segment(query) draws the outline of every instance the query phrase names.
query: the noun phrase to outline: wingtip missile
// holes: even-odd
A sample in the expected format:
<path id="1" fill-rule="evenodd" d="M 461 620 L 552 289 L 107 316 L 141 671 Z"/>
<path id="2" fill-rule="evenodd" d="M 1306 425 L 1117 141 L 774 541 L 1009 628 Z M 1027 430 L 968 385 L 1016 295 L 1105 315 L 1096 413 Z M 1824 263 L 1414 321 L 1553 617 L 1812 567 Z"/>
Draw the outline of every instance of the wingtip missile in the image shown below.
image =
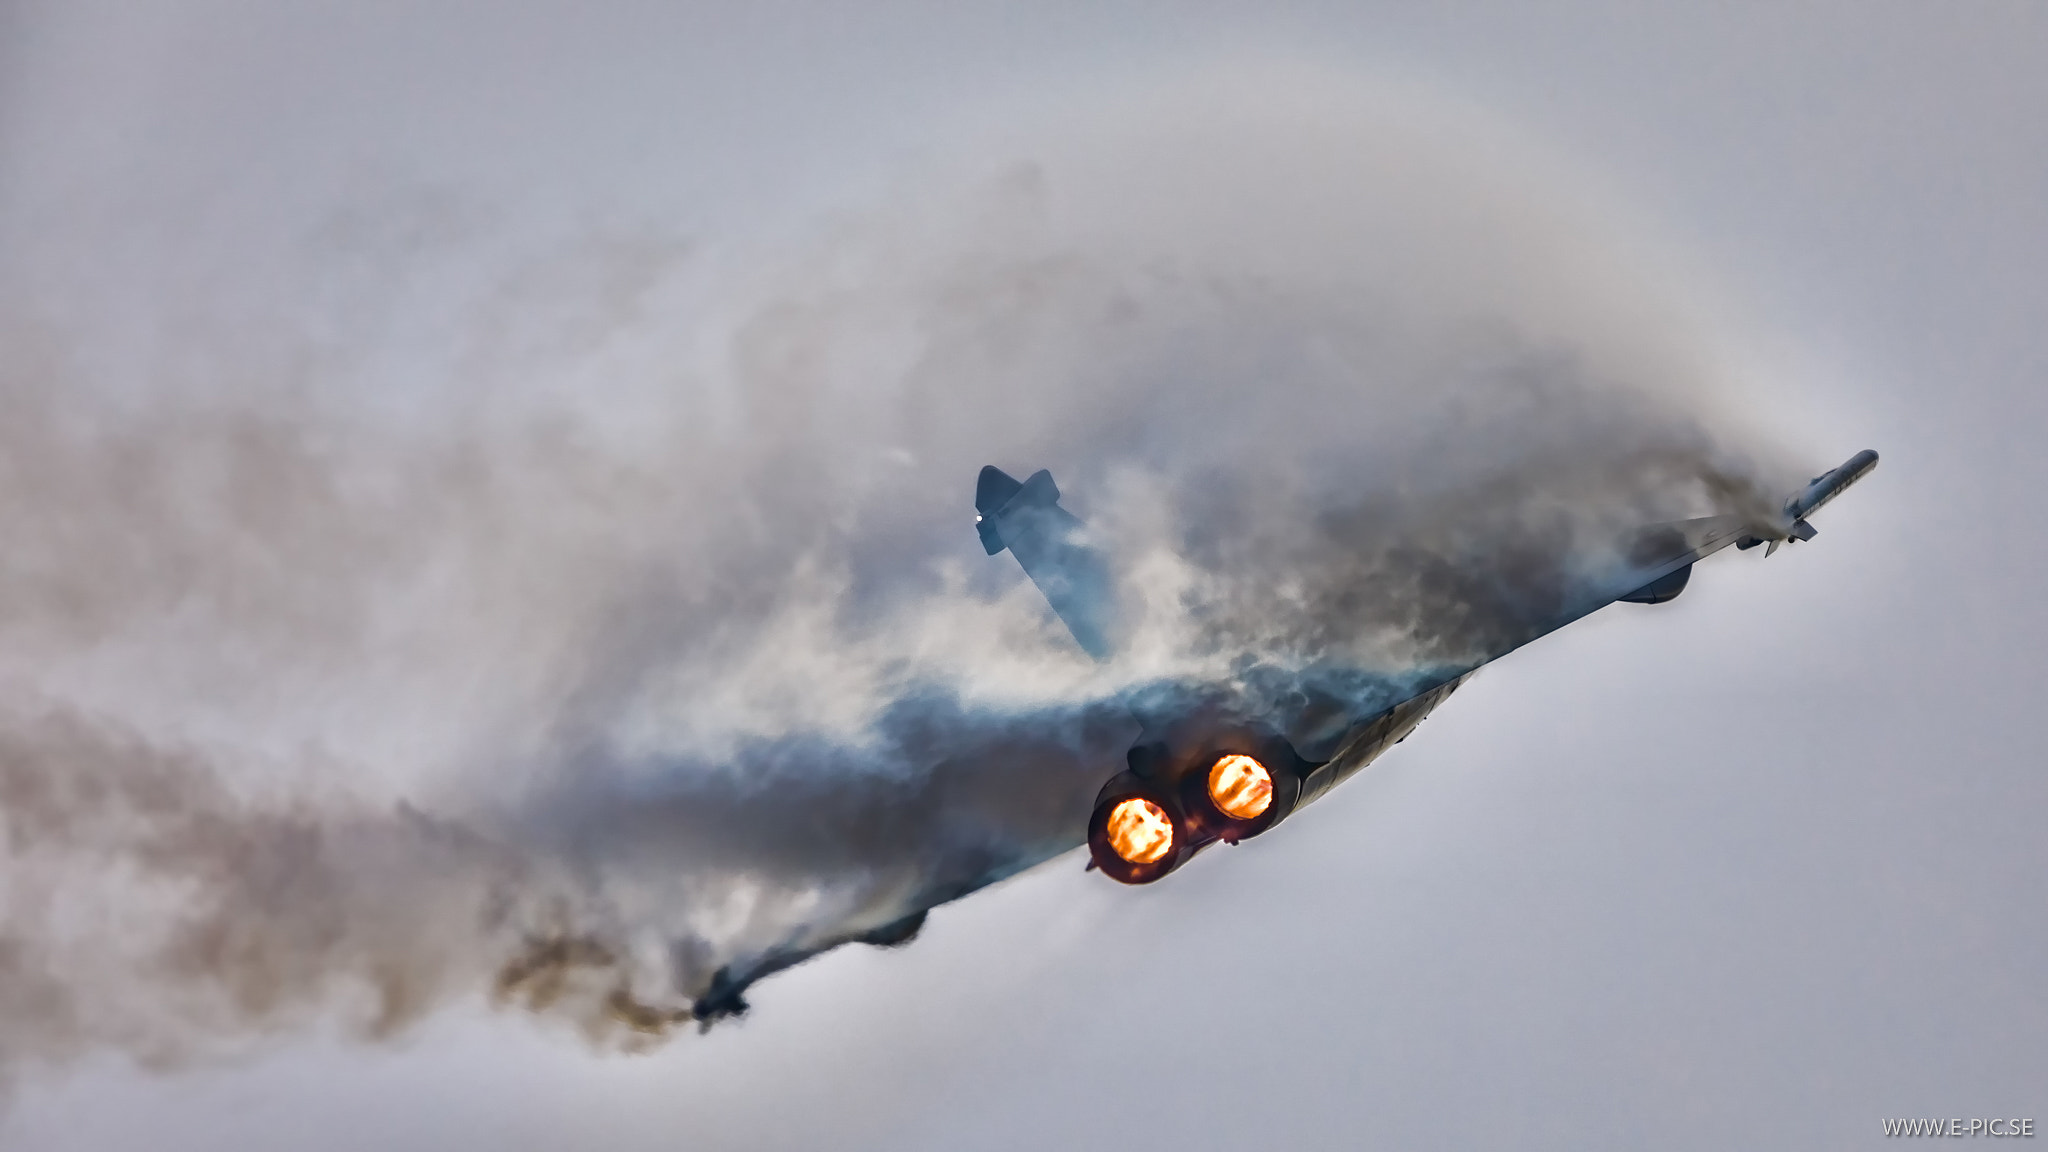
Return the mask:
<path id="1" fill-rule="evenodd" d="M 1767 528 L 1758 527 L 1737 541 L 1737 547 L 1744 550 L 1767 543 L 1766 556 L 1773 555 L 1782 543 L 1811 541 L 1819 531 L 1806 519 L 1876 467 L 1880 455 L 1874 450 L 1866 449 L 1857 453 L 1839 466 L 1814 478 L 1799 492 L 1788 498 L 1782 508 L 1778 524 Z"/>
<path id="2" fill-rule="evenodd" d="M 1786 535 L 1809 540 L 1814 532 L 1810 525 L 1803 525 L 1804 520 L 1874 469 L 1879 459 L 1877 451 L 1866 449 L 1857 453 L 1841 465 L 1815 478 L 1799 493 L 1789 499 L 1783 509 L 1785 517 L 1793 525 Z M 1802 535 L 1799 530 L 1803 526 L 1806 532 Z"/>

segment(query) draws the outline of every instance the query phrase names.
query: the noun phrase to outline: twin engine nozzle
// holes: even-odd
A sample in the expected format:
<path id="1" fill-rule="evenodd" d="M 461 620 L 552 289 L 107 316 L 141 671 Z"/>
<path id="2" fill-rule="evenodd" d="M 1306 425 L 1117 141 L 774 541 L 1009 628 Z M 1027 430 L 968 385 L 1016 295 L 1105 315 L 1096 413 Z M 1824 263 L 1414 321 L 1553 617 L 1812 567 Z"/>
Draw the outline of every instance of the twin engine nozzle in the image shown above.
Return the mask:
<path id="1" fill-rule="evenodd" d="M 1150 883 L 1164 876 L 1218 840 L 1231 843 L 1263 833 L 1291 813 L 1300 796 L 1302 779 L 1314 765 L 1304 763 L 1283 738 L 1254 731 L 1233 731 L 1212 736 L 1178 753 L 1164 743 L 1140 745 L 1129 752 L 1130 769 L 1111 779 L 1099 793 L 1089 826 L 1089 848 L 1095 865 L 1112 878 L 1127 884 Z"/>

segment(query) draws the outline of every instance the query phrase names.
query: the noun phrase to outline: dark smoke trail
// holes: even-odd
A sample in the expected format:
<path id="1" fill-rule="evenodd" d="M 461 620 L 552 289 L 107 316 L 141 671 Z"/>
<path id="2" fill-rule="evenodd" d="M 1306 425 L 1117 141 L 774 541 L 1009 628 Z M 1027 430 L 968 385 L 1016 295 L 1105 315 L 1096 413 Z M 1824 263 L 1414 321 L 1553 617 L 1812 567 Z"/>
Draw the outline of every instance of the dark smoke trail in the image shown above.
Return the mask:
<path id="1" fill-rule="evenodd" d="M 92 326 L 43 325 L 12 295 L 0 379 L 11 418 L 0 431 L 0 858 L 0 1062 L 55 1061 L 109 1046 L 168 1063 L 336 1017 L 383 1037 L 456 998 L 484 995 L 570 1019 L 595 1038 L 629 1044 L 738 1003 L 749 981 L 839 942 L 905 942 L 928 909 L 1078 845 L 1089 799 L 1133 738 L 1129 692 L 1198 684 L 1282 711 L 1315 692 L 1363 708 L 1392 683 L 1492 651 L 1573 594 L 1618 532 L 1653 520 L 1764 508 L 1784 477 L 1761 478 L 1711 414 L 1720 371 L 1668 291 L 1514 161 L 1480 160 L 1485 134 L 1320 76 L 1183 80 L 1163 94 L 1094 106 L 1091 127 L 1013 139 L 976 173 L 839 222 L 812 246 L 771 259 L 712 258 L 671 242 L 607 241 L 509 277 L 439 358 L 450 378 L 424 397 L 376 387 L 378 357 L 306 340 L 198 339 L 155 362 L 169 380 L 109 378 L 82 353 Z M 1110 556 L 1134 615 L 1125 654 L 1099 667 L 1075 648 L 1007 557 L 983 556 L 970 526 L 973 476 L 984 463 L 1054 470 Z"/>

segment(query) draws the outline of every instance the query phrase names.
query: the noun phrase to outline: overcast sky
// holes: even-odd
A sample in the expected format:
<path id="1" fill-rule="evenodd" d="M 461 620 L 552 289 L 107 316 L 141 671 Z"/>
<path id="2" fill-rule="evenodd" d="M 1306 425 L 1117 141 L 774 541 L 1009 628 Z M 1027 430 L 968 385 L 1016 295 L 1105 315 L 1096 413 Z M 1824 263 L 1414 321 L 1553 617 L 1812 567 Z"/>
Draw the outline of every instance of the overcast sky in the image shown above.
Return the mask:
<path id="1" fill-rule="evenodd" d="M 715 250 L 776 243 L 1053 101 L 1216 60 L 1304 59 L 1471 110 L 1567 171 L 1704 300 L 1767 425 L 1818 472 L 1869 446 L 1884 463 L 1790 551 L 1717 556 L 1673 605 L 1612 608 L 1487 669 L 1395 752 L 1266 841 L 1212 853 L 1153 889 L 1118 889 L 1068 857 L 936 913 L 914 948 L 838 952 L 761 985 L 749 1020 L 640 1056 L 594 1054 L 561 1029 L 469 1002 L 382 1046 L 302 1033 L 217 1066 L 157 1075 L 109 1053 L 26 1074 L 0 1124 L 6 1148 L 88 1149 L 1448 1147 L 1865 1148 L 1889 1116 L 2048 1117 L 2048 795 L 2036 679 L 2047 634 L 2041 437 L 2048 419 L 2048 9 L 2034 3 L 1726 5 L 1114 4 L 526 4 L 15 3 L 0 3 L 0 340 L 49 329 L 91 338 L 76 354 L 119 391 L 200 307 L 211 317 L 309 328 L 339 345 L 370 332 L 352 386 L 402 399 L 437 371 L 434 309 L 489 263 L 471 251 L 546 250 L 569 235 L 663 235 Z M 363 299 L 426 250 L 432 283 L 407 285 L 399 317 Z M 308 278 L 307 244 L 333 264 Z"/>

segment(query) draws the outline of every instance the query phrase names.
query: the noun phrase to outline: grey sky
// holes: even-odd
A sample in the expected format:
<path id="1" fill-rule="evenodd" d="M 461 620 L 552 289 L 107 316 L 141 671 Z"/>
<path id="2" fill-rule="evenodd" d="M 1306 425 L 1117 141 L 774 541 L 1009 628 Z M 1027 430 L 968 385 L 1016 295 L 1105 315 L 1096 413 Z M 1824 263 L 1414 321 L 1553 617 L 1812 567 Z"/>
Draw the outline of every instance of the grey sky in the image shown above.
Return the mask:
<path id="1" fill-rule="evenodd" d="M 836 954 L 762 985 L 745 1025 L 639 1057 L 597 1056 L 552 1026 L 476 1009 L 442 1014 L 392 1047 L 295 1038 L 220 1068 L 155 1077 L 107 1056 L 24 1081 L 0 1131 L 7 1148 L 538 1148 L 1535 1147 L 1866 1147 L 1886 1115 L 2048 1117 L 2048 797 L 2034 696 L 2044 630 L 2040 436 L 2048 417 L 2048 13 L 2035 4 L 1650 8 L 1639 5 L 1331 6 L 754 6 L 743 14 L 658 5 L 361 4 L 309 10 L 64 3 L 0 8 L 0 305 L 18 317 L 99 337 L 86 356 L 112 381 L 180 373 L 154 362 L 204 297 L 208 322 L 313 326 L 336 347 L 371 347 L 348 379 L 399 398 L 446 367 L 440 302 L 470 290 L 469 244 L 545 252 L 587 230 L 769 244 L 798 221 L 882 194 L 904 173 L 1047 98 L 1190 61 L 1278 54 L 1425 86 L 1497 117 L 1631 212 L 1672 251 L 1767 396 L 1757 413 L 1818 471 L 1869 445 L 1885 463 L 1790 553 L 1717 557 L 1672 606 L 1612 609 L 1486 670 L 1399 750 L 1268 841 L 1209 855 L 1155 890 L 1116 890 L 1068 858 L 938 913 L 914 948 Z M 371 297 L 419 250 L 451 253 L 395 307 Z M 308 279 L 308 232 L 338 255 Z"/>

